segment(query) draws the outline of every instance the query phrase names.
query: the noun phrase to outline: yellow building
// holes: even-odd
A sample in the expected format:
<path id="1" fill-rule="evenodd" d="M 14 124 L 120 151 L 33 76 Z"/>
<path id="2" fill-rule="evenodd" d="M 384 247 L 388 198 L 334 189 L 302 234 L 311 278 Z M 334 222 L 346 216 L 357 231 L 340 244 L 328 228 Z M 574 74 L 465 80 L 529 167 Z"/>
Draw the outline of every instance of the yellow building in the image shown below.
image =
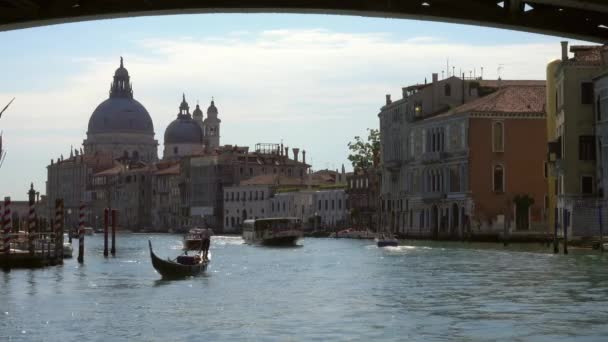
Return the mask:
<path id="1" fill-rule="evenodd" d="M 555 155 L 553 165 L 555 180 L 553 186 L 557 188 L 557 193 L 558 223 L 561 228 L 567 228 L 570 236 L 588 236 L 597 224 L 597 210 L 592 210 L 596 205 L 597 194 L 596 157 L 596 145 L 593 88 L 593 79 L 602 70 L 604 62 L 601 57 L 602 46 L 572 46 L 569 51 L 575 54 L 571 59 L 568 55 L 568 42 L 562 42 L 562 61 L 548 65 L 548 69 L 555 69 L 553 75 L 548 76 L 549 83 L 554 83 L 554 88 L 547 86 L 553 94 L 547 98 L 548 126 L 555 125 L 555 130 L 549 148 Z"/>

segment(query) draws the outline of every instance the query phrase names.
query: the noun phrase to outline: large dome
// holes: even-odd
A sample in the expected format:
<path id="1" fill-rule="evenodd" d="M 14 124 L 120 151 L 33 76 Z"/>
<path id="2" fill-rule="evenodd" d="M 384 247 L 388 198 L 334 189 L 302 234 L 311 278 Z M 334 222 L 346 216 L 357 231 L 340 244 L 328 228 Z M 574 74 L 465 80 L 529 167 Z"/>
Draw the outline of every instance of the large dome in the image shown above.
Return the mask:
<path id="1" fill-rule="evenodd" d="M 121 56 L 120 63 L 120 67 L 116 69 L 110 89 L 110 94 L 109 98 L 97 106 L 90 118 L 88 128 L 88 133 L 135 133 L 154 134 L 153 122 L 148 112 L 143 105 L 133 98 L 133 92 L 128 71 L 124 68 L 123 59 Z"/>
<path id="2" fill-rule="evenodd" d="M 164 139 L 165 144 L 202 144 L 203 140 L 203 133 L 201 128 L 198 123 L 188 116 L 180 116 L 172 122 L 167 128 L 165 132 Z"/>
<path id="3" fill-rule="evenodd" d="M 121 133 L 119 132 L 154 134 L 153 122 L 148 112 L 144 106 L 135 99 L 127 97 L 112 97 L 102 102 L 94 111 L 89 121 L 88 129 L 88 133 Z"/>

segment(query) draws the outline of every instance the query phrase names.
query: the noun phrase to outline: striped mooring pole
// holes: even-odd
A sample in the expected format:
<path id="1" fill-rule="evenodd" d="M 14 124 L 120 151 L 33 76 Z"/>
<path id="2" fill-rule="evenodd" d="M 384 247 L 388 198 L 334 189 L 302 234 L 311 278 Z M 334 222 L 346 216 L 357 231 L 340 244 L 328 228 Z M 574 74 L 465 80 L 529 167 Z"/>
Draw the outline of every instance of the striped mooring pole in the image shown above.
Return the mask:
<path id="1" fill-rule="evenodd" d="M 78 259 L 77 259 L 79 263 L 83 263 L 84 249 L 84 217 L 85 207 L 84 202 L 80 202 L 79 215 L 79 231 L 78 229 L 79 237 L 79 246 Z"/>
<path id="2" fill-rule="evenodd" d="M 55 207 L 56 209 L 54 231 L 55 236 L 54 240 L 55 244 L 55 257 L 59 263 L 63 263 L 63 226 L 64 222 L 63 207 L 64 207 L 63 203 L 63 199 L 56 199 Z"/>
<path id="3" fill-rule="evenodd" d="M 36 228 L 36 220 L 35 207 L 35 203 L 30 203 L 29 206 L 29 218 L 28 231 L 29 251 L 31 255 L 35 254 Z"/>
<path id="4" fill-rule="evenodd" d="M 3 224 L 4 232 L 3 230 L 4 236 L 4 252 L 7 256 L 10 252 L 10 246 L 12 227 L 12 218 L 11 211 L 10 207 L 11 203 L 10 197 L 4 197 L 4 207 Z"/>

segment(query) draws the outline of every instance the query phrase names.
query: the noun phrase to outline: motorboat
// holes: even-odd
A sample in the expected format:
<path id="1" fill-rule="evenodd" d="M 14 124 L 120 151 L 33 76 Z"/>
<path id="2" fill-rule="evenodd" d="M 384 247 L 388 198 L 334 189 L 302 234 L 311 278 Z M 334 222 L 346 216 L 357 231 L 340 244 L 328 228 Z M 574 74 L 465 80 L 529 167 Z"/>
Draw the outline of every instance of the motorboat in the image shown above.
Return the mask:
<path id="1" fill-rule="evenodd" d="M 72 244 L 68 242 L 64 242 L 63 245 L 63 258 L 72 258 L 73 256 L 73 248 Z"/>
<path id="2" fill-rule="evenodd" d="M 398 239 L 395 238 L 390 236 L 386 236 L 382 237 L 383 236 L 376 238 L 375 241 L 377 245 L 377 247 L 398 247 L 399 245 Z"/>
<path id="3" fill-rule="evenodd" d="M 187 251 L 182 255 L 180 255 L 174 260 L 169 259 L 165 260 L 157 256 L 154 252 L 152 246 L 150 239 L 149 242 L 149 248 L 152 264 L 155 270 L 165 279 L 180 278 L 197 275 L 205 271 L 209 263 L 209 259 L 205 259 L 201 248 L 195 255 L 187 255 Z"/>
<path id="4" fill-rule="evenodd" d="M 183 241 L 183 250 L 200 250 L 203 246 L 203 240 L 208 239 L 213 235 L 213 231 L 211 229 L 201 228 L 193 228 L 184 236 Z"/>
<path id="5" fill-rule="evenodd" d="M 300 218 L 284 217 L 282 218 L 270 218 L 246 220 L 243 223 L 243 231 L 242 236 L 246 244 L 256 244 L 270 246 L 292 246 L 296 245 L 297 240 L 303 237 L 303 232 Z"/>

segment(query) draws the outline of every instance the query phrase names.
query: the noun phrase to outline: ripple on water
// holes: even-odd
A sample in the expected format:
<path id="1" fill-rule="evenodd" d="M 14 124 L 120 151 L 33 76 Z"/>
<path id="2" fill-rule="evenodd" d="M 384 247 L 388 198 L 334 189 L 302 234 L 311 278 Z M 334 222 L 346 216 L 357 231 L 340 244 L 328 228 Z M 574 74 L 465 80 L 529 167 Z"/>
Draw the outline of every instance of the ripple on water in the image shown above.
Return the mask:
<path id="1" fill-rule="evenodd" d="M 243 245 L 241 237 L 213 236 L 212 242 L 213 261 L 204 276 L 175 281 L 162 281 L 150 264 L 147 243 L 148 236 L 161 256 L 174 256 L 182 247 L 180 235 L 120 235 L 116 258 L 102 258 L 103 238 L 95 236 L 88 239 L 84 266 L 78 268 L 76 260 L 66 260 L 65 266 L 27 272 L 16 270 L 1 279 L 0 300 L 3 317 L 0 321 L 0 340 L 76 340 L 198 340 L 317 340 L 513 340 L 542 339 L 548 336 L 554 339 L 594 339 L 608 335 L 608 274 L 604 273 L 608 258 L 597 255 L 556 256 L 532 251 L 512 251 L 486 245 L 407 242 L 398 247 L 378 248 L 368 240 L 302 239 L 301 248 L 275 249 Z"/>

